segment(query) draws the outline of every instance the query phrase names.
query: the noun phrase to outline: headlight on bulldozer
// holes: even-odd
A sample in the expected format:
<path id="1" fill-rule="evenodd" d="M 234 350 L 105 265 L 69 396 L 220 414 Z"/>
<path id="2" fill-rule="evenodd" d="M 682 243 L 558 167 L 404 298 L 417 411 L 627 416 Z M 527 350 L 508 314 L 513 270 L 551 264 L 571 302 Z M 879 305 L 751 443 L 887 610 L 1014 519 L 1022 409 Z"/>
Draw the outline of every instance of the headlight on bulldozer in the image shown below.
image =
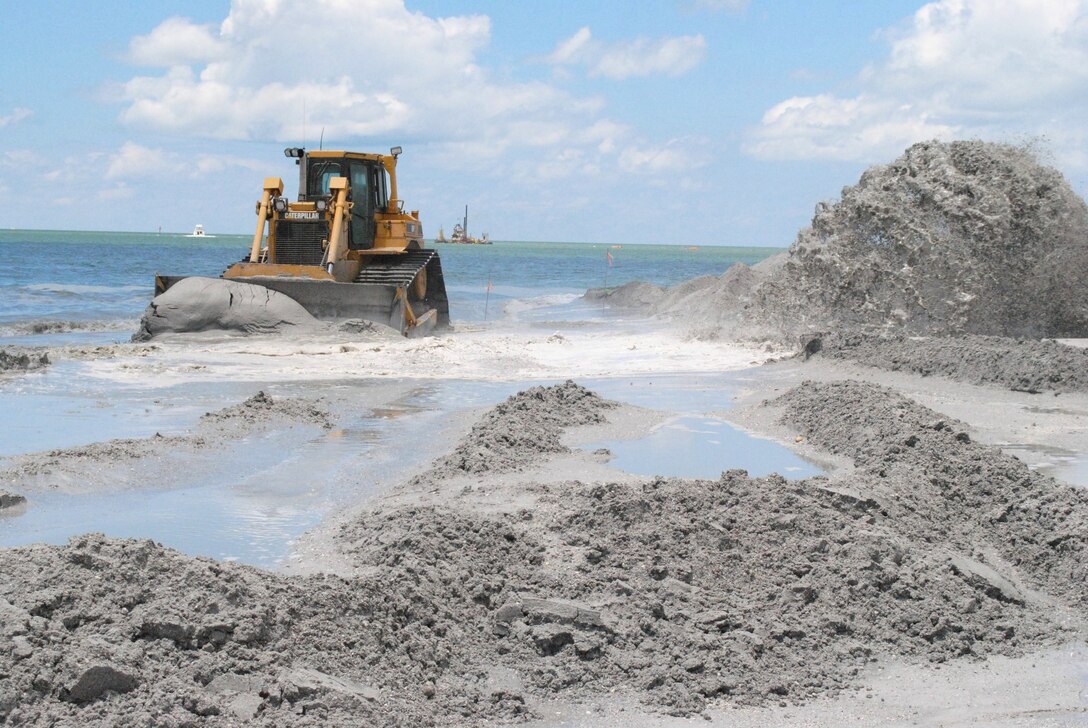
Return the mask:
<path id="1" fill-rule="evenodd" d="M 319 212 L 325 212 L 327 208 L 327 201 L 324 199 L 318 199 L 315 203 L 315 209 Z"/>
<path id="2" fill-rule="evenodd" d="M 288 206 L 288 202 L 286 198 L 281 197 L 277 197 L 274 201 L 273 206 L 276 211 L 281 213 L 286 211 Z"/>

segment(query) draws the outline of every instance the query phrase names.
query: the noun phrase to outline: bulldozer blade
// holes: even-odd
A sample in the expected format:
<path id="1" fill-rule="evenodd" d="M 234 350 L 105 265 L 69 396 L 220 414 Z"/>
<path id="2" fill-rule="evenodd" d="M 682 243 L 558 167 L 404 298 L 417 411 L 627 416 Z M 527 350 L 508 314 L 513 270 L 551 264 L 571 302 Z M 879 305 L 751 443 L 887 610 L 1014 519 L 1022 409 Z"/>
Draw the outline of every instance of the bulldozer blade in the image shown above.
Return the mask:
<path id="1" fill-rule="evenodd" d="M 340 282 L 292 277 L 252 276 L 233 278 L 238 282 L 254 284 L 279 292 L 295 300 L 317 319 L 333 321 L 352 319 L 363 319 L 390 326 L 405 335 L 415 336 L 447 328 L 449 324 L 448 302 L 439 258 L 434 251 L 411 251 L 403 256 L 390 256 L 379 264 L 364 268 L 354 282 Z M 410 302 L 416 325 L 411 327 L 397 288 L 408 288 L 422 270 L 426 270 L 426 290 L 422 299 Z M 156 295 L 161 294 L 186 276 L 155 276 Z"/>

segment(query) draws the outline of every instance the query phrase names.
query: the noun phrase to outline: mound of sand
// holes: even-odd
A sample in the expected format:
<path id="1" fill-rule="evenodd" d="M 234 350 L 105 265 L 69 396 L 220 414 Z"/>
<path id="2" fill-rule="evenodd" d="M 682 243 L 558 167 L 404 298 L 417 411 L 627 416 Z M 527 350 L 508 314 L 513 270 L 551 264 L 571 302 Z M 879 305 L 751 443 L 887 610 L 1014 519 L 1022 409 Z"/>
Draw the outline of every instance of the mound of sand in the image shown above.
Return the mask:
<path id="1" fill-rule="evenodd" d="M 619 483 L 530 485 L 541 497 L 525 508 L 495 514 L 469 499 L 441 505 L 379 505 L 342 527 L 338 538 L 360 577 L 289 577 L 187 557 L 147 542 L 81 536 L 63 547 L 39 546 L 8 550 L 0 564 L 0 670 L 8 689 L 0 693 L 0 720 L 13 724 L 176 724 L 201 720 L 215 725 L 253 717 L 262 725 L 461 725 L 531 716 L 543 700 L 625 691 L 668 713 L 691 714 L 717 698 L 746 703 L 797 701 L 857 684 L 862 669 L 884 654 L 938 661 L 993 654 L 1015 654 L 1076 636 L 1088 598 L 1088 495 L 1028 469 L 1016 459 L 971 441 L 957 424 L 883 388 L 852 383 L 800 386 L 773 402 L 786 422 L 820 446 L 853 459 L 857 469 L 838 479 L 753 478 L 733 470 L 716 480 L 648 479 Z M 521 393 L 491 412 L 458 448 L 514 423 L 549 435 L 568 416 L 593 422 L 603 409 L 589 392 L 568 384 Z M 535 441 L 520 437 L 505 445 L 496 470 L 547 457 Z M 474 472 L 480 483 L 497 476 L 490 466 Z"/>
<path id="2" fill-rule="evenodd" d="M 892 163 L 869 168 L 855 186 L 845 188 L 839 202 L 818 204 L 811 226 L 801 231 L 784 259 L 772 260 L 761 273 L 736 266 L 715 282 L 700 279 L 671 289 L 652 291 L 637 283 L 612 294 L 592 293 L 591 297 L 649 306 L 652 311 L 693 319 L 699 336 L 771 337 L 794 342 L 798 334 L 811 331 L 889 330 L 918 335 L 976 334 L 1017 337 L 1088 337 L 1088 297 L 1083 295 L 1083 281 L 1088 279 L 1088 207 L 1056 170 L 1041 164 L 1025 149 L 994 143 L 960 141 L 917 143 Z"/>
<path id="3" fill-rule="evenodd" d="M 0 512 L 10 509 L 14 510 L 16 508 L 25 505 L 27 499 L 23 496 L 0 489 Z"/>
<path id="4" fill-rule="evenodd" d="M 133 336 L 133 341 L 145 341 L 162 334 L 222 330 L 250 333 L 274 333 L 288 329 L 321 327 L 320 323 L 299 304 L 288 296 L 257 285 L 216 278 L 189 277 L 181 280 L 164 293 L 154 298 L 141 318 L 139 331 Z"/>
<path id="5" fill-rule="evenodd" d="M 470 435 L 455 447 L 454 451 L 434 464 L 427 477 L 437 480 L 468 473 L 508 472 L 525 468 L 545 455 L 569 451 L 559 441 L 565 427 L 605 422 L 604 412 L 616 406 L 613 402 L 604 399 L 569 380 L 563 384 L 550 387 L 534 387 L 513 396 L 484 415 L 472 429 Z"/>
<path id="6" fill-rule="evenodd" d="M 5 677 L 0 696 L 0 720 L 12 725 L 231 725 L 260 716 L 259 725 L 427 725 L 430 711 L 418 689 L 418 673 L 435 641 L 422 618 L 430 606 L 413 602 L 411 590 L 374 582 L 349 582 L 331 577 L 288 579 L 254 569 L 187 557 L 147 541 L 119 540 L 89 534 L 61 547 L 34 546 L 7 551 L 0 573 L 0 669 Z M 415 687 L 406 702 L 401 684 Z"/>
<path id="7" fill-rule="evenodd" d="M 930 337 L 882 336 L 822 334 L 804 338 L 802 346 L 804 356 L 820 355 L 838 359 L 848 359 L 864 365 L 892 371 L 905 371 L 926 376 L 935 375 L 972 384 L 1000 386 L 1011 390 L 1031 393 L 1088 391 L 1088 349 L 1068 346 L 1052 340 L 1031 340 L 978 336 Z"/>
<path id="8" fill-rule="evenodd" d="M 0 373 L 12 371 L 17 372 L 23 372 L 46 367 L 51 363 L 47 353 L 35 351 L 25 351 L 16 349 L 8 350 L 0 350 Z"/>
<path id="9" fill-rule="evenodd" d="M 810 227 L 801 231 L 780 274 L 759 288 L 757 311 L 786 329 L 802 330 L 807 325 L 842 328 L 890 326 L 910 333 L 933 334 L 963 333 L 1033 337 L 1088 336 L 1088 300 L 1081 293 L 1088 270 L 1088 207 L 1056 170 L 1042 165 L 1027 151 L 1012 146 L 979 142 L 924 143 L 913 145 L 893 163 L 868 169 L 855 186 L 846 188 L 837 204 L 819 204 Z"/>

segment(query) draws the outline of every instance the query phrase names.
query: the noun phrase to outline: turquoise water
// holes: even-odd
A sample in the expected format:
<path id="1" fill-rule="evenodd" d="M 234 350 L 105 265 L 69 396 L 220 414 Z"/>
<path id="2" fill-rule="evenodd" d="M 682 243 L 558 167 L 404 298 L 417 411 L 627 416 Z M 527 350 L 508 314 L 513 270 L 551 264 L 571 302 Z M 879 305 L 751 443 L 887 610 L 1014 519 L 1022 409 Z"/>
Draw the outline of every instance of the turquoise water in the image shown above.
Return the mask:
<path id="1" fill-rule="evenodd" d="M 251 238 L 241 235 L 193 238 L 178 234 L 0 230 L 0 337 L 26 333 L 28 323 L 47 321 L 70 321 L 89 326 L 89 330 L 129 330 L 151 298 L 154 273 L 216 276 L 247 254 Z M 719 275 L 735 262 L 755 263 L 779 251 L 775 249 L 703 246 L 693 250 L 683 246 L 621 245 L 498 241 L 489 246 L 439 245 L 453 321 L 477 321 L 498 316 L 510 301 L 554 296 L 556 305 L 563 306 L 590 287 L 617 285 L 636 279 L 666 286 L 705 274 Z"/>

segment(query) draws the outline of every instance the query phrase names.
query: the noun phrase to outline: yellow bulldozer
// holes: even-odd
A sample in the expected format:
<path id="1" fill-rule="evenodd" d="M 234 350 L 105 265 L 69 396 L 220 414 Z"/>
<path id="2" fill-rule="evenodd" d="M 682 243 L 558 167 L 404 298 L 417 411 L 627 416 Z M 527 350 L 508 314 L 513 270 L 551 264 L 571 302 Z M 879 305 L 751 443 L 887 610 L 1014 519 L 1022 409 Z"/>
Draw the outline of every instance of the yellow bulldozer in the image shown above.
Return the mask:
<path id="1" fill-rule="evenodd" d="M 257 225 L 248 257 L 224 270 L 223 278 L 263 286 L 291 297 L 318 319 L 363 319 L 388 325 L 409 336 L 449 327 L 448 302 L 438 252 L 423 247 L 423 233 L 418 211 L 405 211 L 397 191 L 396 164 L 402 148 L 394 146 L 388 155 L 342 151 L 307 151 L 302 148 L 288 148 L 283 152 L 299 166 L 298 200 L 293 202 L 284 196 L 283 180 L 273 177 L 264 179 L 263 193 L 256 206 Z M 185 276 L 156 276 L 156 296 L 164 292 Z"/>

